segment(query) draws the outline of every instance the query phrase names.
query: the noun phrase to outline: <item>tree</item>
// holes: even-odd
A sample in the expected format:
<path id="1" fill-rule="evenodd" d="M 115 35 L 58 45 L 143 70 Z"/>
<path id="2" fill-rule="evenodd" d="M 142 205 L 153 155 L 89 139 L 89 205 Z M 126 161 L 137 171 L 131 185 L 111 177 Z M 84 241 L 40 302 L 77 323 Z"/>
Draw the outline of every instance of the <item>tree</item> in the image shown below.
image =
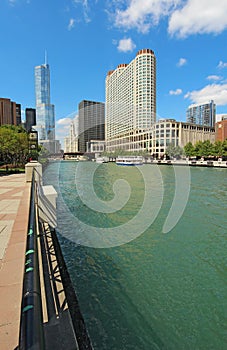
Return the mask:
<path id="1" fill-rule="evenodd" d="M 170 157 L 179 158 L 184 154 L 184 150 L 179 146 L 177 146 L 169 145 L 166 149 L 166 154 Z"/>
<path id="2" fill-rule="evenodd" d="M 223 140 L 222 147 L 222 155 L 226 157 L 227 155 L 227 138 L 224 142 Z"/>
<path id="3" fill-rule="evenodd" d="M 214 145 L 208 140 L 207 140 L 203 142 L 202 145 L 202 156 L 206 157 L 213 156 L 214 154 Z"/>
<path id="4" fill-rule="evenodd" d="M 223 152 L 223 143 L 220 141 L 216 141 L 214 144 L 214 146 L 213 151 L 215 156 L 220 157 L 222 156 Z"/>
<path id="5" fill-rule="evenodd" d="M 28 140 L 26 131 L 22 127 L 11 125 L 4 125 L 0 127 L 0 156 L 2 161 L 6 164 L 11 164 L 15 166 L 20 164 L 24 165 L 27 161 L 28 147 Z"/>
<path id="6" fill-rule="evenodd" d="M 195 145 L 194 148 L 195 152 L 195 156 L 202 157 L 203 155 L 203 143 L 202 141 L 198 141 Z"/>
<path id="7" fill-rule="evenodd" d="M 195 149 L 191 142 L 188 142 L 184 147 L 184 151 L 187 157 L 191 157 L 195 156 Z"/>

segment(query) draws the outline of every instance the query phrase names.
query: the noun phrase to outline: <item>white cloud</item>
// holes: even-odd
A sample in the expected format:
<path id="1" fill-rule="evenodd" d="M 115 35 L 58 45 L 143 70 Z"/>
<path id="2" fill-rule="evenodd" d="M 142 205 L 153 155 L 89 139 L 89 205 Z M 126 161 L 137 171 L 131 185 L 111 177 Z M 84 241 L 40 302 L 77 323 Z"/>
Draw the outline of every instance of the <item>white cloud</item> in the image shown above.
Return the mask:
<path id="1" fill-rule="evenodd" d="M 67 117 L 63 118 L 62 118 L 58 120 L 57 120 L 56 124 L 59 125 L 66 125 L 67 126 L 68 125 L 69 127 L 72 120 L 71 118 Z"/>
<path id="2" fill-rule="evenodd" d="M 216 75 L 211 75 L 207 76 L 208 77 L 205 79 L 210 80 L 218 81 L 222 79 L 223 77 Z"/>
<path id="3" fill-rule="evenodd" d="M 212 100 L 218 105 L 226 105 L 227 103 L 227 84 L 211 84 L 206 86 L 200 90 L 196 90 L 189 92 L 183 97 L 188 98 L 192 101 L 192 103 L 198 104 L 203 103 Z"/>
<path id="4" fill-rule="evenodd" d="M 80 5 L 82 6 L 82 8 L 84 19 L 86 23 L 89 23 L 91 20 L 89 16 L 90 9 L 89 7 L 88 0 L 73 0 L 73 4 L 74 2 L 75 6 Z"/>
<path id="5" fill-rule="evenodd" d="M 227 0 L 220 0 L 217 2 L 213 0 L 189 0 L 186 2 L 181 1 L 182 7 L 174 11 L 173 12 L 170 17 L 168 30 L 171 35 L 175 34 L 180 37 L 184 37 L 188 36 L 192 34 L 197 34 L 212 33 L 216 34 L 220 33 L 227 28 Z"/>
<path id="6" fill-rule="evenodd" d="M 177 64 L 178 67 L 185 66 L 183 65 L 187 64 L 187 60 L 184 58 L 180 58 Z"/>
<path id="7" fill-rule="evenodd" d="M 127 2 L 117 0 L 112 3 L 115 7 L 114 22 L 117 27 L 128 29 L 136 28 L 139 32 L 146 33 L 151 29 L 149 28 L 156 26 L 163 18 L 168 17 L 169 23 L 168 30 L 169 34 L 178 36 L 179 37 L 186 37 L 193 34 L 197 34 L 212 33 L 217 34 L 227 29 L 227 0 L 220 0 L 216 2 L 213 0 L 128 0 Z"/>
<path id="8" fill-rule="evenodd" d="M 220 61 L 217 67 L 223 69 L 221 68 L 226 68 L 227 66 L 227 62 Z"/>
<path id="9" fill-rule="evenodd" d="M 123 9 L 117 8 L 115 15 L 115 25 L 118 27 L 123 27 L 127 29 L 133 28 L 137 28 L 140 32 L 144 33 L 148 32 L 151 27 L 157 25 L 161 17 L 166 16 L 170 14 L 173 8 L 183 0 L 129 0 L 127 8 Z M 119 6 L 123 7 L 122 6 L 121 1 Z"/>
<path id="10" fill-rule="evenodd" d="M 169 93 L 171 95 L 178 95 L 182 94 L 182 89 L 179 89 L 179 88 L 175 90 L 170 90 Z"/>
<path id="11" fill-rule="evenodd" d="M 119 41 L 117 49 L 121 52 L 126 52 L 130 51 L 130 52 L 134 50 L 136 47 L 136 46 L 132 40 L 131 38 L 126 38 L 119 40 Z"/>
<path id="12" fill-rule="evenodd" d="M 67 27 L 69 31 L 74 27 L 75 23 L 75 19 L 71 18 L 69 21 L 68 27 Z"/>

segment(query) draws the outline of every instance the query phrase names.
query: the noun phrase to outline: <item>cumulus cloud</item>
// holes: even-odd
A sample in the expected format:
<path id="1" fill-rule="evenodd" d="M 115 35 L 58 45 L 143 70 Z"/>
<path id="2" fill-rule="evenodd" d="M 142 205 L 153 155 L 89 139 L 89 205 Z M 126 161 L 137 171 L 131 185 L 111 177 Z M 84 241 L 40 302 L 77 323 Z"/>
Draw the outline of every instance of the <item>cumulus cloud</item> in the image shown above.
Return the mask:
<path id="1" fill-rule="evenodd" d="M 188 61 L 184 58 L 180 58 L 177 64 L 178 67 L 184 66 L 187 62 Z"/>
<path id="2" fill-rule="evenodd" d="M 65 125 L 67 126 L 68 125 L 69 126 L 72 120 L 70 117 L 64 117 L 66 118 L 62 118 L 58 120 L 57 120 L 56 124 L 58 125 L 62 125 L 60 126 Z"/>
<path id="3" fill-rule="evenodd" d="M 205 79 L 210 80 L 218 81 L 222 79 L 223 77 L 216 75 L 211 75 L 207 76 L 208 77 Z"/>
<path id="4" fill-rule="evenodd" d="M 226 105 L 227 103 L 227 84 L 211 84 L 206 86 L 200 90 L 196 90 L 189 92 L 183 97 L 188 98 L 192 101 L 192 103 L 198 104 L 203 103 L 212 100 L 218 105 Z"/>
<path id="5" fill-rule="evenodd" d="M 169 15 L 174 7 L 182 1 L 180 0 L 130 0 L 127 7 L 122 9 L 123 8 L 117 8 L 115 15 L 115 25 L 118 27 L 123 27 L 127 29 L 133 28 L 137 28 L 139 32 L 145 33 L 149 31 L 150 27 L 158 24 L 161 17 Z M 122 7 L 121 1 L 120 6 Z"/>
<path id="6" fill-rule="evenodd" d="M 212 33 L 217 34 L 223 32 L 227 27 L 227 0 L 219 0 L 218 3 L 213 0 L 128 0 L 127 2 L 117 0 L 115 3 L 114 22 L 116 26 L 126 29 L 136 28 L 139 32 L 146 33 L 151 29 L 149 28 L 156 26 L 163 18 L 167 17 L 169 22 L 168 31 L 170 35 L 175 35 L 179 37 L 186 37 L 193 34 L 197 34 Z"/>
<path id="7" fill-rule="evenodd" d="M 226 14 L 227 10 L 227 0 L 219 0 L 218 3 L 213 0 L 189 0 L 186 2 L 181 1 L 181 5 L 183 5 L 183 7 L 176 9 L 171 15 L 169 21 L 169 25 L 168 30 L 171 35 L 175 34 L 180 37 L 185 37 L 192 34 L 196 34 L 213 33 L 217 34 L 220 33 L 227 28 L 227 18 Z"/>
<path id="8" fill-rule="evenodd" d="M 175 90 L 170 90 L 169 93 L 171 95 L 178 95 L 182 94 L 182 89 L 179 89 L 179 88 Z"/>
<path id="9" fill-rule="evenodd" d="M 120 40 L 119 39 L 118 48 L 117 46 L 118 51 L 123 52 L 132 52 L 136 47 L 136 46 L 132 40 L 131 38 L 125 38 Z"/>
<path id="10" fill-rule="evenodd" d="M 74 27 L 75 23 L 75 19 L 71 18 L 69 21 L 68 28 L 69 31 Z"/>
<path id="11" fill-rule="evenodd" d="M 224 68 L 226 68 L 227 66 L 227 62 L 219 61 L 219 63 L 217 67 L 221 69 Z"/>

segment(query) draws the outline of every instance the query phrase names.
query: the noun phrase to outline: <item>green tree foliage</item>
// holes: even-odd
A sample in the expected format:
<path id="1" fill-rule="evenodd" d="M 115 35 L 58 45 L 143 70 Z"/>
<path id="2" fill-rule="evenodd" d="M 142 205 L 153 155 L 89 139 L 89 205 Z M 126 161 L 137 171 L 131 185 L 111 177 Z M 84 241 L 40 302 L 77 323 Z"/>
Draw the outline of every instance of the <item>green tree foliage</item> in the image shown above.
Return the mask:
<path id="1" fill-rule="evenodd" d="M 223 156 L 227 156 L 227 138 L 222 144 L 222 154 Z"/>
<path id="2" fill-rule="evenodd" d="M 186 144 L 184 148 L 185 155 L 188 157 L 193 157 L 195 154 L 195 149 L 191 142 L 190 142 Z"/>
<path id="3" fill-rule="evenodd" d="M 4 125 L 0 127 L 0 157 L 1 161 L 5 164 L 11 164 L 17 167 L 19 164 L 23 165 L 26 163 L 28 154 L 28 139 L 26 131 L 22 127 L 18 126 L 10 125 Z"/>
<path id="4" fill-rule="evenodd" d="M 223 155 L 223 143 L 220 141 L 216 141 L 214 144 L 214 151 L 213 149 L 215 156 L 220 157 Z"/>
<path id="5" fill-rule="evenodd" d="M 166 153 L 169 157 L 174 158 L 179 158 L 184 154 L 184 150 L 179 146 L 169 145 L 166 149 Z"/>
<path id="6" fill-rule="evenodd" d="M 207 140 L 203 142 L 202 141 L 198 141 L 194 147 L 191 142 L 187 143 L 184 148 L 185 154 L 190 157 L 196 156 L 199 157 L 218 157 L 227 156 L 227 139 L 223 142 L 219 141 L 217 141 L 213 144 L 208 140 Z"/>

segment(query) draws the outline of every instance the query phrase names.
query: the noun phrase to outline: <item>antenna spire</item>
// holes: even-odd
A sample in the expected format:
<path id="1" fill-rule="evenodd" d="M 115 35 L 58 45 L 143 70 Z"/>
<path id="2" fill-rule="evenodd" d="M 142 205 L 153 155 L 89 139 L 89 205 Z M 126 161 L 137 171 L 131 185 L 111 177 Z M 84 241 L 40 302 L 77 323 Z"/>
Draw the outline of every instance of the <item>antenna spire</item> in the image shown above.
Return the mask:
<path id="1" fill-rule="evenodd" d="M 45 65 L 47 65 L 47 50 L 45 48 Z"/>

